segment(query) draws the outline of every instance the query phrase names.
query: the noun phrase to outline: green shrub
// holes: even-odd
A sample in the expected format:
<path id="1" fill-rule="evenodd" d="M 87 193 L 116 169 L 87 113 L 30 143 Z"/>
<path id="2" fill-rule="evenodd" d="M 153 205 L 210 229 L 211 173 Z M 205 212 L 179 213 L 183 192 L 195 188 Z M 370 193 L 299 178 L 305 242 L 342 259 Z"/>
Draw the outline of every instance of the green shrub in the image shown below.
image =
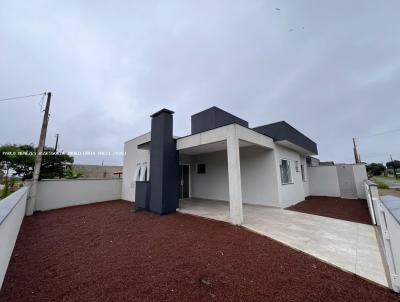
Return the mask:
<path id="1" fill-rule="evenodd" d="M 377 183 L 378 190 L 379 189 L 389 189 L 389 186 L 383 183 Z"/>

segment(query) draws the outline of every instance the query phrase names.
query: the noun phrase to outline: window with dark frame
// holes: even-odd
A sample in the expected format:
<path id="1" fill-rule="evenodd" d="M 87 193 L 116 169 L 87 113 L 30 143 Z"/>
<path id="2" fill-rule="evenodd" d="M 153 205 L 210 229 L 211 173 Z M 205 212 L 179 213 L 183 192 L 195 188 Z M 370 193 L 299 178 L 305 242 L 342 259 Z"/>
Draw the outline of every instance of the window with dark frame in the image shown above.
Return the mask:
<path id="1" fill-rule="evenodd" d="M 197 174 L 205 174 L 206 172 L 206 165 L 204 164 L 197 164 Z"/>
<path id="2" fill-rule="evenodd" d="M 286 159 L 281 159 L 280 169 L 281 171 L 281 183 L 284 184 L 292 184 L 293 182 L 292 176 L 291 173 L 290 161 Z"/>
<path id="3" fill-rule="evenodd" d="M 304 165 L 299 166 L 301 167 L 301 173 L 303 182 L 307 181 L 306 180 L 305 174 Z"/>

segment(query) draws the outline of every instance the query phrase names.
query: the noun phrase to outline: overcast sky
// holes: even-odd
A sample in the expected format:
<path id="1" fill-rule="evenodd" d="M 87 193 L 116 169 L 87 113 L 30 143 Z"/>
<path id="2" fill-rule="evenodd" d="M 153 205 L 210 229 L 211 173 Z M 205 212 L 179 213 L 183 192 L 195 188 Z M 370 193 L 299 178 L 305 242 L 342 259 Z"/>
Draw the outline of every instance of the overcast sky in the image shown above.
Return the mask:
<path id="1" fill-rule="evenodd" d="M 248 121 L 252 127 L 281 120 L 285 120 L 316 142 L 318 146 L 320 159 L 338 162 L 353 162 L 351 137 L 359 137 L 361 158 L 366 161 L 386 161 L 390 153 L 400 159 L 400 131 L 367 138 L 363 137 L 400 128 L 400 1 L 255 1 L 110 1 L 106 4 L 98 1 L 2 1 L 0 12 L 0 98 L 51 91 L 53 95 L 47 145 L 54 145 L 56 133 L 60 133 L 60 146 L 65 151 L 123 151 L 123 142 L 150 130 L 150 114 L 164 107 L 174 111 L 174 135 L 185 135 L 190 133 L 190 115 L 215 105 Z M 0 102 L 0 143 L 37 143 L 41 124 L 40 97 L 18 101 Z M 76 162 L 98 164 L 122 164 L 121 156 L 76 157 Z"/>

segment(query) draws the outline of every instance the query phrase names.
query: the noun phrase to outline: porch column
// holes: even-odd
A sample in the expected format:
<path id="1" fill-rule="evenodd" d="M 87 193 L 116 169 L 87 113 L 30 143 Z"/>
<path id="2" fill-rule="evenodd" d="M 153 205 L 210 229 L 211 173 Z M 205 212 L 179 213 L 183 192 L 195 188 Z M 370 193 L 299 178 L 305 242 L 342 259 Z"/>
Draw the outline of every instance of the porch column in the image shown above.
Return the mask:
<path id="1" fill-rule="evenodd" d="M 239 147 L 239 142 L 236 131 L 236 125 L 231 125 L 228 130 L 227 137 L 227 149 L 228 169 L 229 191 L 230 218 L 232 224 L 237 225 L 241 225 L 243 221 L 242 195 L 241 182 L 240 160 Z"/>

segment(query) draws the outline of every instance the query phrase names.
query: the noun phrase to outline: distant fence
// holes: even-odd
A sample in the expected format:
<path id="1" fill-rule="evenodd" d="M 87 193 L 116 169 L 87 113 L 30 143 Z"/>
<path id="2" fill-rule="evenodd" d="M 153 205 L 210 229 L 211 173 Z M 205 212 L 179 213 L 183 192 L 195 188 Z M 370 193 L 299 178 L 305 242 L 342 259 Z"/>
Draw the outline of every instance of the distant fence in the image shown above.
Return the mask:
<path id="1" fill-rule="evenodd" d="M 400 211 L 400 198 L 392 196 L 385 196 L 379 197 L 379 193 L 376 185 L 369 181 L 365 181 L 364 186 L 367 198 L 368 205 L 373 223 L 377 225 L 380 230 L 380 234 L 383 242 L 386 260 L 388 265 L 391 282 L 393 290 L 400 293 L 400 215 L 394 212 Z"/>
<path id="2" fill-rule="evenodd" d="M 25 213 L 26 203 L 28 192 L 28 187 L 23 187 L 9 196 L 0 201 L 0 289 L 1 289 L 7 269 L 15 244 Z"/>
<path id="3" fill-rule="evenodd" d="M 35 211 L 42 211 L 73 206 L 93 203 L 110 200 L 120 199 L 121 197 L 122 179 L 73 179 L 69 180 L 63 179 L 59 180 L 56 179 L 52 180 L 43 180 L 39 181 L 35 207 Z"/>

